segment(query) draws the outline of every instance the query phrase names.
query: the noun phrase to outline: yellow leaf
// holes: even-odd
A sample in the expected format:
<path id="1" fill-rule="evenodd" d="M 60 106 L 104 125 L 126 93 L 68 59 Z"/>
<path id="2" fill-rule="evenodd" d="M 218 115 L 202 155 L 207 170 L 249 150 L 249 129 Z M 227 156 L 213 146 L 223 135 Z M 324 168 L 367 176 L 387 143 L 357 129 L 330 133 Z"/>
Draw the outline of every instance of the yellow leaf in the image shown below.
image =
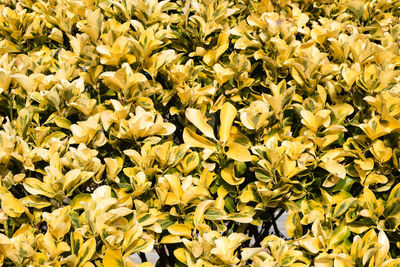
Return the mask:
<path id="1" fill-rule="evenodd" d="M 68 119 L 60 117 L 56 117 L 54 120 L 54 121 L 58 127 L 60 127 L 66 129 L 70 129 L 71 123 Z"/>
<path id="2" fill-rule="evenodd" d="M 378 243 L 380 246 L 375 259 L 375 265 L 377 266 L 381 266 L 383 263 L 388 254 L 390 247 L 389 240 L 383 230 L 380 230 L 379 234 L 378 235 Z"/>
<path id="3" fill-rule="evenodd" d="M 261 101 L 253 101 L 255 102 L 251 102 L 250 106 L 248 108 L 242 109 L 240 111 L 240 120 L 244 126 L 248 129 L 253 130 L 258 130 L 263 127 L 265 127 L 268 123 L 268 119 L 269 115 L 273 112 L 269 112 L 269 107 L 268 103 Z"/>
<path id="4" fill-rule="evenodd" d="M 183 138 L 184 142 L 192 147 L 198 147 L 208 149 L 212 151 L 216 151 L 216 147 L 215 146 L 212 142 L 207 139 L 203 137 L 198 135 L 188 128 L 185 128 L 183 132 Z"/>
<path id="5" fill-rule="evenodd" d="M 354 160 L 355 163 L 363 170 L 372 170 L 374 166 L 374 160 L 371 158 L 365 158 L 367 159 Z"/>
<path id="6" fill-rule="evenodd" d="M 357 202 L 357 199 L 353 198 L 348 198 L 340 201 L 336 206 L 334 210 L 333 215 L 335 217 L 339 217 L 345 213 L 353 204 Z"/>
<path id="7" fill-rule="evenodd" d="M 50 33 L 49 38 L 59 43 L 59 44 L 63 44 L 63 34 L 58 28 L 54 27 L 53 28 L 51 34 Z"/>
<path id="8" fill-rule="evenodd" d="M 364 187 L 364 191 L 362 196 L 363 202 L 364 207 L 368 208 L 374 214 L 378 206 L 378 203 L 374 193 L 369 189 L 366 187 Z"/>
<path id="9" fill-rule="evenodd" d="M 75 108 L 80 111 L 88 117 L 94 108 L 97 102 L 95 99 L 91 99 L 90 97 L 85 94 L 82 94 L 79 98 L 69 104 L 69 106 L 71 106 Z"/>
<path id="10" fill-rule="evenodd" d="M 15 127 L 17 131 L 17 132 L 21 137 L 23 136 L 28 125 L 31 119 L 31 113 L 26 107 L 19 112 L 18 118 L 17 118 Z"/>
<path id="11" fill-rule="evenodd" d="M 182 240 L 179 235 L 170 234 L 168 235 L 163 236 L 160 242 L 162 244 L 168 244 L 181 243 L 182 241 Z"/>
<path id="12" fill-rule="evenodd" d="M 79 249 L 77 257 L 75 261 L 75 266 L 79 266 L 77 267 L 83 266 L 86 262 L 90 260 L 96 251 L 96 240 L 93 236 L 92 238 L 88 239 Z"/>
<path id="13" fill-rule="evenodd" d="M 33 195 L 29 195 L 25 197 L 21 199 L 21 200 L 23 204 L 24 205 L 28 207 L 33 207 L 37 209 L 41 209 L 52 205 L 51 204 L 47 199 L 37 196 Z"/>
<path id="14" fill-rule="evenodd" d="M 36 87 L 35 85 L 34 87 L 34 82 L 32 76 L 28 77 L 25 75 L 20 73 L 16 73 L 11 76 L 15 81 L 17 81 L 24 90 L 29 93 L 30 92 L 35 91 Z"/>
<path id="15" fill-rule="evenodd" d="M 215 49 L 210 50 L 205 54 L 203 59 L 206 64 L 210 66 L 217 62 L 221 55 L 228 49 L 229 45 L 229 32 L 227 33 L 223 31 L 219 35 L 217 44 Z"/>
<path id="16" fill-rule="evenodd" d="M 199 164 L 200 163 L 200 159 L 199 154 L 195 152 L 190 152 L 181 162 L 181 168 L 184 173 L 187 174 L 194 170 Z"/>
<path id="17" fill-rule="evenodd" d="M 251 161 L 251 155 L 248 149 L 244 146 L 240 144 L 236 143 L 232 143 L 227 147 L 229 147 L 228 151 L 226 153 L 227 157 L 233 159 L 237 161 L 244 162 Z"/>
<path id="18" fill-rule="evenodd" d="M 351 87 L 357 78 L 359 74 L 360 73 L 352 68 L 348 68 L 346 65 L 341 71 L 342 76 L 348 86 Z"/>
<path id="19" fill-rule="evenodd" d="M 108 179 L 114 182 L 119 183 L 120 180 L 119 180 L 118 176 L 117 176 L 122 169 L 123 165 L 123 160 L 121 157 L 117 157 L 115 158 L 105 158 L 104 160 L 106 164 L 106 168 L 107 178 Z"/>
<path id="20" fill-rule="evenodd" d="M 215 174 L 207 169 L 208 168 L 204 168 L 200 176 L 200 183 L 203 187 L 208 188 L 214 180 L 215 178 Z"/>
<path id="21" fill-rule="evenodd" d="M 193 217 L 193 222 L 195 226 L 197 226 L 204 221 L 204 214 L 207 208 L 213 204 L 214 202 L 214 200 L 204 200 L 197 206 Z"/>
<path id="22" fill-rule="evenodd" d="M 251 238 L 241 233 L 233 233 L 228 236 L 229 237 L 224 236 L 219 238 L 214 239 L 215 246 L 210 252 L 215 255 L 228 265 L 230 265 L 235 264 L 239 262 L 239 260 L 234 252 L 240 245 L 240 244 Z"/>
<path id="23" fill-rule="evenodd" d="M 329 115 L 331 111 L 329 110 L 322 110 L 318 111 L 315 115 L 311 112 L 307 110 L 302 110 L 300 113 L 302 117 L 302 118 L 301 122 L 310 129 L 314 132 L 317 132 L 319 128 L 323 125 L 324 127 L 328 127 L 330 123 L 330 119 Z"/>
<path id="24" fill-rule="evenodd" d="M 332 159 L 330 159 L 325 162 L 321 162 L 320 165 L 323 168 L 332 174 L 339 177 L 339 178 L 344 179 L 346 176 L 346 170 L 344 166 L 336 161 Z"/>
<path id="25" fill-rule="evenodd" d="M 287 250 L 280 255 L 279 260 L 279 266 L 285 267 L 283 266 L 289 266 L 294 267 L 292 266 L 299 267 L 297 266 L 296 266 L 295 262 L 297 259 L 301 254 L 301 252 L 294 250 Z"/>
<path id="26" fill-rule="evenodd" d="M 377 183 L 386 184 L 388 182 L 388 178 L 384 175 L 377 174 L 376 172 L 372 172 L 366 177 L 365 181 L 361 181 L 361 183 L 367 186 L 377 184 Z"/>
<path id="27" fill-rule="evenodd" d="M 238 185 L 242 183 L 246 179 L 244 178 L 239 178 L 235 177 L 235 173 L 234 166 L 235 165 L 231 164 L 229 166 L 221 170 L 221 176 L 228 184 L 233 185 Z"/>
<path id="28" fill-rule="evenodd" d="M 234 76 L 235 72 L 230 68 L 225 68 L 220 64 L 218 63 L 214 65 L 213 68 L 215 72 L 215 78 L 218 82 L 219 86 L 221 86 L 230 79 Z"/>
<path id="29" fill-rule="evenodd" d="M 17 259 L 17 255 L 15 255 L 15 249 L 13 244 L 9 238 L 5 235 L 0 233 L 0 253 L 4 255 L 14 261 Z"/>
<path id="30" fill-rule="evenodd" d="M 97 42 L 100 33 L 102 22 L 104 21 L 103 16 L 100 10 L 101 9 L 95 9 L 95 11 L 90 10 L 86 10 L 86 12 L 85 16 L 87 17 L 87 21 L 85 21 L 85 24 L 81 23 L 76 24 L 80 30 L 85 33 L 91 38 L 93 42 Z"/>
<path id="31" fill-rule="evenodd" d="M 381 266 L 382 267 L 388 267 L 399 266 L 400 264 L 400 259 L 389 259 L 385 261 Z"/>
<path id="32" fill-rule="evenodd" d="M 291 212 L 288 217 L 286 221 L 286 227 L 287 233 L 290 237 L 295 238 L 301 237 L 303 233 L 303 229 L 300 221 L 300 217 L 298 213 L 299 212 Z"/>
<path id="33" fill-rule="evenodd" d="M 109 249 L 105 254 L 103 259 L 103 263 L 104 267 L 125 267 L 124 261 L 123 260 L 121 251 L 118 249 Z"/>
<path id="34" fill-rule="evenodd" d="M 350 230 L 349 226 L 345 225 L 343 220 L 343 224 L 340 225 L 335 228 L 332 233 L 330 237 L 329 243 L 329 247 L 334 246 L 346 240 L 350 234 Z"/>
<path id="35" fill-rule="evenodd" d="M 20 200 L 15 198 L 11 193 L 5 193 L 1 198 L 2 202 L 1 205 L 2 209 L 8 216 L 13 217 L 18 217 L 23 213 L 24 213 L 25 208 L 22 204 Z"/>
<path id="36" fill-rule="evenodd" d="M 371 149 L 370 150 L 371 152 L 374 156 L 379 162 L 383 163 L 389 160 L 392 156 L 392 149 L 389 147 L 385 147 L 385 144 L 380 140 L 376 140 L 373 144 Z"/>
<path id="37" fill-rule="evenodd" d="M 181 182 L 179 176 L 175 174 L 166 174 L 165 177 L 170 185 L 171 190 L 179 197 L 183 195 L 184 191 L 181 186 Z"/>
<path id="38" fill-rule="evenodd" d="M 192 234 L 191 229 L 190 227 L 184 224 L 176 224 L 169 226 L 168 229 L 169 232 L 174 235 L 183 236 L 188 238 L 192 238 Z"/>
<path id="39" fill-rule="evenodd" d="M 92 198 L 90 194 L 83 194 L 83 193 L 75 196 L 70 203 L 71 210 L 84 209 L 85 205 L 88 205 L 89 202 Z"/>
<path id="40" fill-rule="evenodd" d="M 88 180 L 92 177 L 93 177 L 94 172 L 81 171 L 78 169 L 74 169 L 65 174 L 64 178 L 63 189 L 65 193 L 67 196 L 71 195 L 76 188 Z"/>
<path id="41" fill-rule="evenodd" d="M 185 114 L 188 120 L 192 123 L 204 134 L 208 137 L 214 139 L 215 139 L 213 129 L 206 121 L 203 117 L 200 110 L 191 108 L 187 108 Z"/>
<path id="42" fill-rule="evenodd" d="M 237 113 L 237 111 L 235 107 L 230 103 L 229 102 L 225 102 L 222 107 L 221 109 L 220 118 L 221 123 L 219 131 L 220 143 L 224 144 L 228 141 L 230 134 L 232 125 Z"/>
<path id="43" fill-rule="evenodd" d="M 359 125 L 359 126 L 367 136 L 369 139 L 374 140 L 378 138 L 391 132 L 391 129 L 388 128 L 382 125 L 380 121 L 380 117 L 378 116 L 373 116 L 369 121 L 365 121 L 365 123 Z"/>
<path id="44" fill-rule="evenodd" d="M 331 109 L 334 116 L 334 118 L 333 123 L 338 124 L 344 123 L 343 122 L 347 116 L 351 115 L 354 111 L 354 109 L 351 105 L 344 103 L 341 104 L 337 104 L 329 107 L 330 111 Z"/>
<path id="45" fill-rule="evenodd" d="M 226 219 L 229 220 L 231 220 L 240 223 L 250 223 L 254 220 L 253 219 L 252 215 L 243 214 L 239 213 L 232 213 L 228 214 L 228 215 Z"/>
<path id="46" fill-rule="evenodd" d="M 336 256 L 334 260 L 334 267 L 353 267 L 354 265 L 354 263 L 352 259 L 347 255 L 343 253 Z"/>
<path id="47" fill-rule="evenodd" d="M 314 259 L 314 263 L 315 267 L 333 267 L 334 265 L 334 260 L 333 256 L 331 256 L 325 253 L 323 253 L 319 255 Z"/>
<path id="48" fill-rule="evenodd" d="M 306 167 L 300 167 L 296 166 L 298 165 L 296 161 L 288 159 L 288 157 L 284 156 L 283 159 L 279 165 L 278 171 L 282 176 L 282 178 L 287 178 L 289 179 L 293 177 L 299 173 L 306 169 Z"/>
<path id="49" fill-rule="evenodd" d="M 185 254 L 186 250 L 183 248 L 177 248 L 179 249 L 175 249 L 174 252 L 173 251 L 175 257 L 181 262 L 185 264 L 187 263 L 186 256 L 186 252 Z"/>
<path id="50" fill-rule="evenodd" d="M 71 225 L 71 221 L 68 215 L 70 208 L 69 206 L 65 206 L 65 207 L 54 210 L 53 211 L 52 213 L 44 212 L 42 215 L 43 219 L 47 222 L 49 232 L 57 239 L 60 239 L 64 237 L 66 233 L 68 233 L 70 229 Z"/>
<path id="51" fill-rule="evenodd" d="M 300 242 L 301 246 L 305 248 L 308 251 L 313 254 L 317 254 L 321 249 L 322 248 L 321 243 L 318 238 L 314 237 L 308 237 L 306 238 L 301 240 Z"/>
<path id="52" fill-rule="evenodd" d="M 180 203 L 180 198 L 177 194 L 170 192 L 168 192 L 164 203 L 166 205 L 175 205 Z"/>

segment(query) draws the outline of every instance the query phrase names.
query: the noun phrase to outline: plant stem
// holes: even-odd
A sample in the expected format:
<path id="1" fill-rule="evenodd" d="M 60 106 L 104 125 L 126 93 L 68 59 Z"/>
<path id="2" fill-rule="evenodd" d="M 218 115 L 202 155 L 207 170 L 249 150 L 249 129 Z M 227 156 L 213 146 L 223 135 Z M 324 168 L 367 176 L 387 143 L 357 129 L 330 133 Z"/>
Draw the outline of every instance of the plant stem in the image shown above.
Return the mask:
<path id="1" fill-rule="evenodd" d="M 8 238 L 9 235 L 9 230 L 7 220 L 5 220 L 3 224 L 4 228 L 5 234 Z"/>
<path id="2" fill-rule="evenodd" d="M 10 112 L 10 120 L 13 121 L 13 109 L 14 95 L 13 95 L 9 98 L 10 100 L 9 99 Z"/>
<path id="3" fill-rule="evenodd" d="M 95 85 L 95 89 L 97 93 L 97 99 L 99 106 L 101 104 L 101 100 L 100 89 L 97 85 Z"/>
<path id="4" fill-rule="evenodd" d="M 142 263 L 147 262 L 147 258 L 145 254 L 146 253 L 140 252 L 139 251 L 139 256 L 142 262 Z"/>

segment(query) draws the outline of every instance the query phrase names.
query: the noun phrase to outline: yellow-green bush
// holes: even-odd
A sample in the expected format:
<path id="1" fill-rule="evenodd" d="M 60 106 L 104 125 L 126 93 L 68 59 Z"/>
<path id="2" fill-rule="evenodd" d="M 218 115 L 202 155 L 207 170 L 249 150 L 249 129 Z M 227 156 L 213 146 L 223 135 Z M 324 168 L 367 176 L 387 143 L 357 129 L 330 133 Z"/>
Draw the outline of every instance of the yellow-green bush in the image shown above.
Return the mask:
<path id="1" fill-rule="evenodd" d="M 157 266 L 376 266 L 387 267 L 400 265 L 400 176 L 399 162 L 400 154 L 400 2 L 393 0 L 336 1 L 264 0 L 1 0 L 0 5 L 0 202 L 0 262 L 5 266 L 139 266 L 129 258 L 137 252 L 143 261 L 141 267 L 150 266 L 144 254 L 154 250 L 161 256 Z M 284 210 L 289 213 L 286 225 L 288 239 L 279 232 L 275 221 Z"/>

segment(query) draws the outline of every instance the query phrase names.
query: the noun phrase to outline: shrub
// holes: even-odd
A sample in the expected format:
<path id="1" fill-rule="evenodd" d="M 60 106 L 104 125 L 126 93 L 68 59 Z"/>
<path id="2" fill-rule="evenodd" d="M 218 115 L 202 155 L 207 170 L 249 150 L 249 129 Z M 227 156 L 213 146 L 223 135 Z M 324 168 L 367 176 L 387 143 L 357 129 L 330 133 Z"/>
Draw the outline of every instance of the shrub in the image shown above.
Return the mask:
<path id="1" fill-rule="evenodd" d="M 389 0 L 358 1 L 218 0 L 39 0 L 2 0 L 0 4 L 0 202 L 0 263 L 9 266 L 138 266 L 129 257 L 138 252 L 143 262 L 140 267 L 151 266 L 144 254 L 154 249 L 160 256 L 157 266 L 400 266 L 400 186 L 398 182 L 400 149 L 400 91 L 399 78 L 400 56 L 400 2 Z M 287 237 L 278 231 L 276 220 L 285 210 L 289 214 L 286 223 Z"/>

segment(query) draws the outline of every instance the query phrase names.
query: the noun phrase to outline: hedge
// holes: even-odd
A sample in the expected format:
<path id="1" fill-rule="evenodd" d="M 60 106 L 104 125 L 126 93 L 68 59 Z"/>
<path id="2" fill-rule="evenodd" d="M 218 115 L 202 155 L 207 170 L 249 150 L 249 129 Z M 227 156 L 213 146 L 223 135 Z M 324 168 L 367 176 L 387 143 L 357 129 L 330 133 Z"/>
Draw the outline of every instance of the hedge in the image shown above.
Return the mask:
<path id="1" fill-rule="evenodd" d="M 0 266 L 104 266 L 149 267 L 146 253 L 155 250 L 160 258 L 155 266 L 314 266 L 318 267 L 377 266 L 383 267 L 400 266 L 400 168 L 400 1 L 392 0 L 260 0 L 0 0 Z M 287 236 L 279 231 L 276 221 L 285 211 L 289 214 L 286 223 Z M 142 264 L 135 263 L 131 257 L 139 254 Z"/>

